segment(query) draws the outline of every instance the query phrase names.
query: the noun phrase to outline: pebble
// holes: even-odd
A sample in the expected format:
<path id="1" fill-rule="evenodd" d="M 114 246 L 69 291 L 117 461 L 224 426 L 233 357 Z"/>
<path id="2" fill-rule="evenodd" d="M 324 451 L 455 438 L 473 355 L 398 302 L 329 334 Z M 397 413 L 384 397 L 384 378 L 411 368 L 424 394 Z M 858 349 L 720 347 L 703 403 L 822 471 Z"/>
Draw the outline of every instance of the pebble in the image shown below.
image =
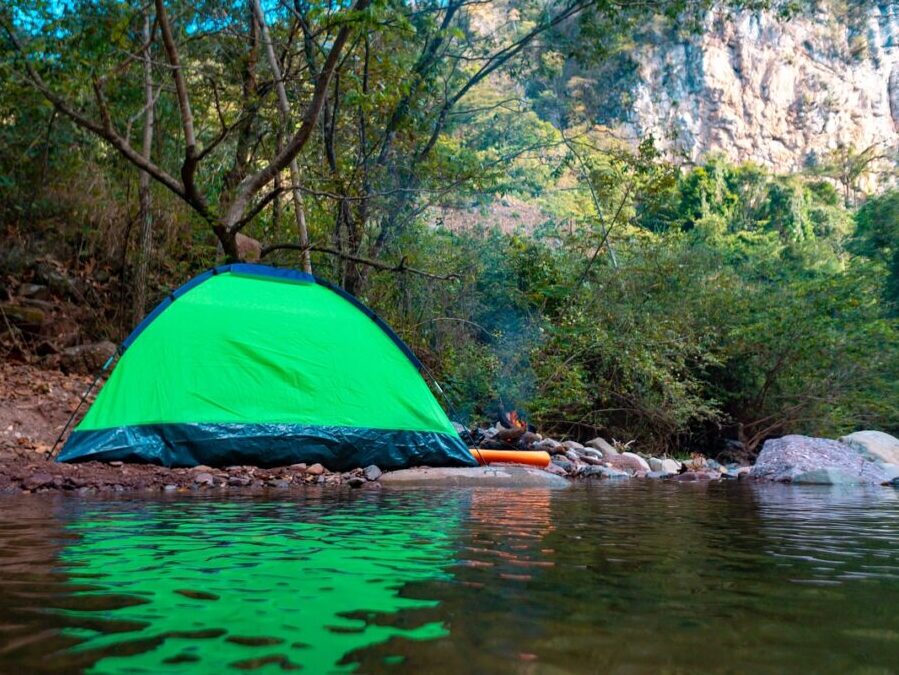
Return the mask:
<path id="1" fill-rule="evenodd" d="M 177 490 L 177 486 L 173 484 L 167 484 L 163 486 L 163 491 L 168 492 L 176 491 Z"/>
<path id="2" fill-rule="evenodd" d="M 576 463 L 580 461 L 580 456 L 573 450 L 569 449 L 564 453 L 566 458 L 570 461 Z"/>
<path id="3" fill-rule="evenodd" d="M 121 461 L 111 461 L 108 463 L 110 467 L 121 467 L 123 466 L 123 462 Z"/>

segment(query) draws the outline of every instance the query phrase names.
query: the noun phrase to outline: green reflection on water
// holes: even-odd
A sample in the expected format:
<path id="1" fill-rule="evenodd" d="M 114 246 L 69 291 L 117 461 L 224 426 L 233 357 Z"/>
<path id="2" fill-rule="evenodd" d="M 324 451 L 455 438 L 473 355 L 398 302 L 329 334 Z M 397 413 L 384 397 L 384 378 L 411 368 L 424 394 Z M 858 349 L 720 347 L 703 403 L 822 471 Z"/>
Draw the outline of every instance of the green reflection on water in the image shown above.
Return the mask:
<path id="1" fill-rule="evenodd" d="M 84 512 L 67 526 L 79 536 L 60 555 L 72 579 L 92 586 L 80 596 L 96 595 L 102 608 L 98 611 L 68 611 L 76 616 L 146 624 L 143 629 L 120 632 L 70 628 L 68 633 L 84 641 L 75 649 L 97 654 L 93 672 L 213 672 L 230 666 L 268 672 L 299 666 L 317 673 L 352 669 L 353 663 L 340 663 L 346 653 L 396 637 L 423 641 L 447 635 L 444 625 L 436 621 L 408 627 L 377 625 L 375 619 L 401 610 L 434 606 L 435 602 L 401 597 L 399 591 L 406 583 L 450 578 L 444 568 L 453 563 L 451 541 L 460 511 L 459 499 L 445 494 L 438 500 L 384 510 L 374 497 L 327 505 L 313 502 L 218 502 L 124 503 L 115 510 L 108 504 Z M 140 598 L 141 604 L 107 607 L 110 597 Z"/>

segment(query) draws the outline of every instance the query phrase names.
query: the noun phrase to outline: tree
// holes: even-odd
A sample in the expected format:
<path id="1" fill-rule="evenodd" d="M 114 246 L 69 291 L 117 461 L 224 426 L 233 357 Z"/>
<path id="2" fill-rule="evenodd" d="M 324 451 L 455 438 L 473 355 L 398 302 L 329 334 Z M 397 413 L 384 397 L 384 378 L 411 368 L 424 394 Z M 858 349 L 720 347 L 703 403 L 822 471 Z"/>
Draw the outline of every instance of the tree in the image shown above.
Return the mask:
<path id="1" fill-rule="evenodd" d="M 211 55 L 198 50 L 190 53 L 196 62 L 187 63 L 181 51 L 209 37 L 213 49 L 228 53 L 217 40 L 220 24 L 216 13 L 224 15 L 227 28 L 239 32 L 240 19 L 227 4 L 212 7 L 208 14 L 203 14 L 204 7 L 179 6 L 179 13 L 186 15 L 181 30 L 176 33 L 164 0 L 154 0 L 155 19 L 146 45 L 126 39 L 125 57 L 116 48 L 123 39 L 113 39 L 111 47 L 81 58 L 95 57 L 89 82 L 75 80 L 68 84 L 80 95 L 88 87 L 94 96 L 91 106 L 79 106 L 78 96 L 71 96 L 42 73 L 55 74 L 40 50 L 24 42 L 16 28 L 13 9 L 5 9 L 0 16 L 0 23 L 15 51 L 19 54 L 24 78 L 53 104 L 54 108 L 83 129 L 107 141 L 122 157 L 183 200 L 213 229 L 229 259 L 239 258 L 235 236 L 279 194 L 279 189 L 264 191 L 303 149 L 311 137 L 325 101 L 325 95 L 348 40 L 362 24 L 370 0 L 356 0 L 351 9 L 329 13 L 318 28 L 320 41 L 330 46 L 317 73 L 311 78 L 312 90 L 298 126 L 295 130 L 281 126 L 285 141 L 266 157 L 255 156 L 253 144 L 257 144 L 264 92 L 254 91 L 256 39 L 241 39 L 254 34 L 257 20 L 252 11 L 243 12 L 251 28 L 228 46 L 240 45 L 243 68 L 243 96 L 234 98 L 242 103 L 236 111 L 229 113 L 215 75 L 228 84 L 236 84 L 221 69 L 205 81 L 201 97 L 218 118 L 219 129 L 215 134 L 198 132 L 194 116 L 193 73 L 217 68 L 201 60 Z M 111 84 L 126 80 L 134 64 L 155 41 L 161 40 L 167 71 L 178 110 L 181 130 L 181 161 L 177 176 L 135 148 L 117 120 L 107 92 Z M 237 136 L 232 164 L 216 194 L 216 180 L 199 181 L 199 170 L 225 140 Z M 75 2 L 55 28 L 69 39 L 91 19 L 90 3 Z M 60 52 L 51 34 L 40 41 L 42 49 L 50 50 L 63 59 L 72 55 Z M 52 12 L 43 5 L 45 23 L 51 23 Z M 135 9 L 129 8 L 134 16 L 140 13 L 141 4 Z M 109 23 L 114 31 L 120 24 Z"/>

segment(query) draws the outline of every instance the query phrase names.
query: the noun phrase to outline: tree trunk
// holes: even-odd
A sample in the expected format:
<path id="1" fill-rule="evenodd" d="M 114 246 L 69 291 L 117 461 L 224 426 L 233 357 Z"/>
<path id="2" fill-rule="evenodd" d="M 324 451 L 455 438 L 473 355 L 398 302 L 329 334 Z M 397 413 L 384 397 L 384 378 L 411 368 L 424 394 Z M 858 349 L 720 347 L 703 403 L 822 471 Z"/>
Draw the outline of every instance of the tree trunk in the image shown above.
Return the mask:
<path id="1" fill-rule="evenodd" d="M 145 171 L 139 171 L 139 220 L 140 224 L 137 267 L 135 275 L 135 290 L 133 310 L 134 323 L 138 324 L 145 314 L 147 299 L 147 281 L 149 269 L 149 261 L 152 254 L 152 237 L 153 221 L 151 209 L 151 175 Z M 146 109 L 144 115 L 144 121 L 142 153 L 144 159 L 150 160 L 153 138 L 154 116 L 154 100 L 150 46 L 151 23 L 149 13 L 144 13 L 143 38 L 146 47 L 143 60 L 144 84 Z"/>

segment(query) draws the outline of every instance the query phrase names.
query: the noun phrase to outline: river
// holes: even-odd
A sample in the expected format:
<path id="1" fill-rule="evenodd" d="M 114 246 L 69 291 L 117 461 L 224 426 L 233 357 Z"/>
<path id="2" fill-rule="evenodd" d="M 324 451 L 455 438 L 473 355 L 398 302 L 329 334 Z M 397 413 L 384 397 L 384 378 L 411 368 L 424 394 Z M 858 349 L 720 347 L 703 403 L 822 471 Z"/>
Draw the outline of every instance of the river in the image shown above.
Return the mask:
<path id="1" fill-rule="evenodd" d="M 672 484 L 632 481 L 575 486 L 567 490 L 314 490 L 288 497 L 271 494 L 218 497 L 197 494 L 111 498 L 35 495 L 0 498 L 0 672 L 192 673 L 304 671 L 308 672 L 551 673 L 899 673 L 899 490 L 746 484 Z"/>

